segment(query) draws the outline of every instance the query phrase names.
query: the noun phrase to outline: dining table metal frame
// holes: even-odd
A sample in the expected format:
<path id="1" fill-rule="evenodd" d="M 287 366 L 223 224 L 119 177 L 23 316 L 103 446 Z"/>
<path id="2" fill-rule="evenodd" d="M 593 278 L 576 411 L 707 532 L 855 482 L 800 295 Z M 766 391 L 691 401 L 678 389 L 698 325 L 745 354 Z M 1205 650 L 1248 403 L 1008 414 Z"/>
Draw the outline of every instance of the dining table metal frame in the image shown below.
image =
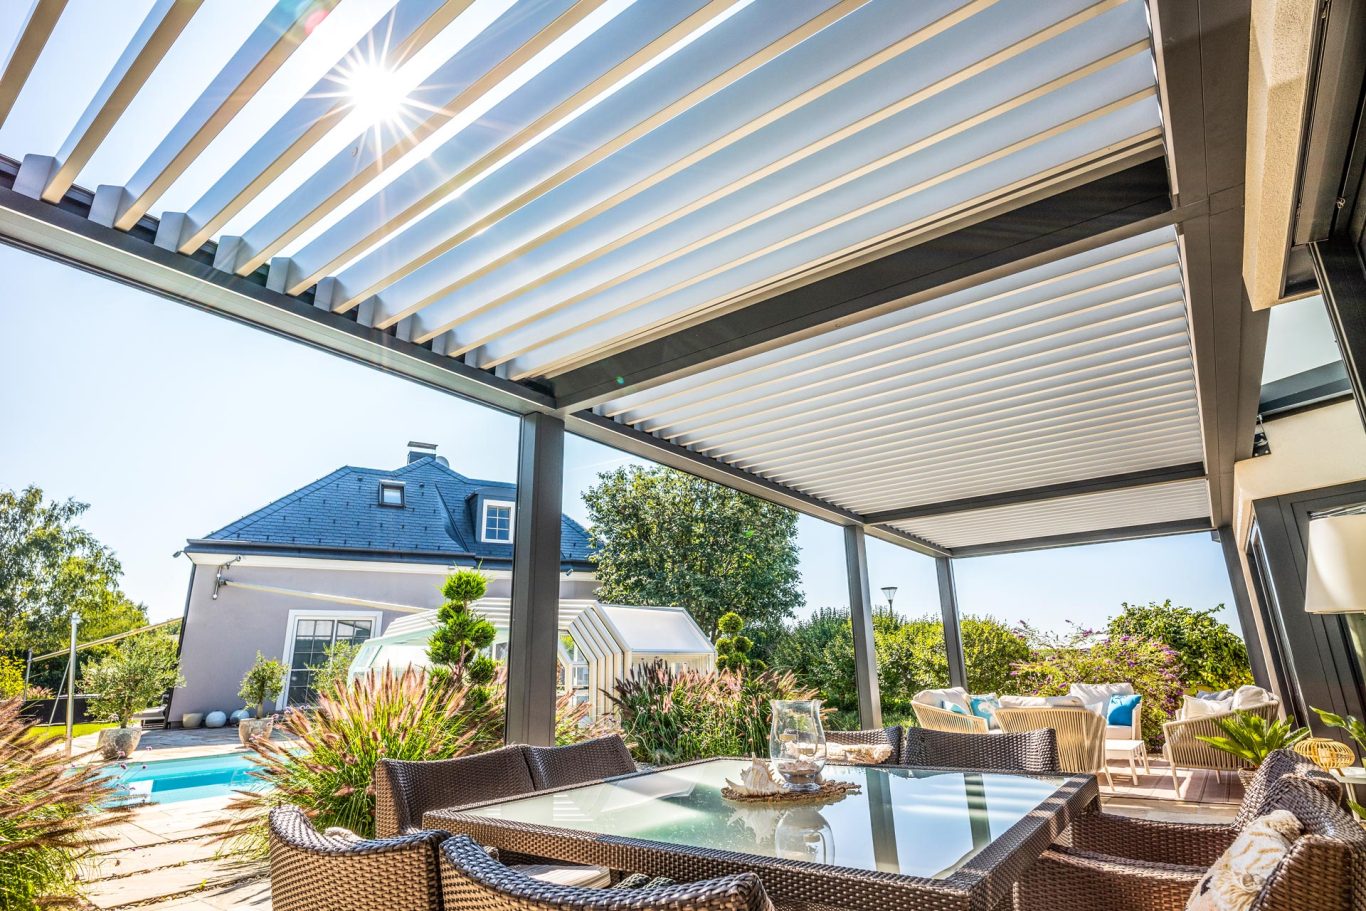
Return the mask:
<path id="1" fill-rule="evenodd" d="M 480 844 L 497 849 L 506 862 L 531 858 L 565 863 L 594 865 L 688 882 L 746 871 L 758 874 L 776 908 L 786 911 L 886 911 L 905 908 L 920 911 L 985 911 L 1009 904 L 1013 885 L 1080 813 L 1098 811 L 1100 791 L 1095 776 L 1086 774 L 1032 774 L 992 772 L 1063 781 L 1050 796 L 953 872 L 939 879 L 863 869 L 534 824 L 479 815 L 471 811 L 547 794 L 566 792 L 602 783 L 596 781 L 425 813 L 423 827 L 468 835 Z M 620 781 L 731 757 L 713 757 L 606 779 Z M 953 768 L 882 765 L 867 768 L 939 772 L 964 772 Z"/>

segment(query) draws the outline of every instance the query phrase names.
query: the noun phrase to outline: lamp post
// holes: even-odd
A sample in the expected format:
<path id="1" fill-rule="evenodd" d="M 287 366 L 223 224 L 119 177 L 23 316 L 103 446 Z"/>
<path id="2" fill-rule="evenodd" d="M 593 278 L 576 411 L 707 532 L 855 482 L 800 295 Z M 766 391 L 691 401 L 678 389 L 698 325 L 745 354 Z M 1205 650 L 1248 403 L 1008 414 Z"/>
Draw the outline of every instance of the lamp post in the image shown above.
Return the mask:
<path id="1" fill-rule="evenodd" d="M 66 737 L 65 752 L 67 759 L 72 756 L 74 718 L 74 709 L 75 665 L 77 653 L 77 634 L 79 618 L 78 614 L 73 611 L 70 618 L 70 642 L 67 673 Z"/>
<path id="2" fill-rule="evenodd" d="M 881 590 L 887 601 L 889 612 L 891 611 L 894 597 L 898 589 L 896 586 L 884 586 Z"/>

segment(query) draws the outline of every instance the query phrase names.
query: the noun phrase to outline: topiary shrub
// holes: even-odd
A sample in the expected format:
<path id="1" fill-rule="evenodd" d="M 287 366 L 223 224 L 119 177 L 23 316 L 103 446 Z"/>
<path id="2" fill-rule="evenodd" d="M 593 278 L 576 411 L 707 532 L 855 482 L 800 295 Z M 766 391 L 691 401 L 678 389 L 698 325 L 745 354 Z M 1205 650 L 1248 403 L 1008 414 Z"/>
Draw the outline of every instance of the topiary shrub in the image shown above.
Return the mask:
<path id="1" fill-rule="evenodd" d="M 496 634 L 494 625 L 469 608 L 486 594 L 488 580 L 484 574 L 475 570 L 459 570 L 448 577 L 441 588 L 445 602 L 438 608 L 438 624 L 429 641 L 428 654 L 441 673 L 449 673 L 457 682 L 472 687 L 470 697 L 476 699 L 490 696 L 487 686 L 495 678 L 496 662 L 482 652 L 493 644 Z"/>
<path id="2" fill-rule="evenodd" d="M 749 637 L 742 634 L 746 622 L 739 614 L 732 611 L 722 615 L 718 620 L 719 635 L 714 644 L 717 655 L 716 663 L 719 669 L 740 672 L 749 670 L 762 671 L 767 669 L 767 665 L 761 660 L 750 656 L 755 642 Z"/>

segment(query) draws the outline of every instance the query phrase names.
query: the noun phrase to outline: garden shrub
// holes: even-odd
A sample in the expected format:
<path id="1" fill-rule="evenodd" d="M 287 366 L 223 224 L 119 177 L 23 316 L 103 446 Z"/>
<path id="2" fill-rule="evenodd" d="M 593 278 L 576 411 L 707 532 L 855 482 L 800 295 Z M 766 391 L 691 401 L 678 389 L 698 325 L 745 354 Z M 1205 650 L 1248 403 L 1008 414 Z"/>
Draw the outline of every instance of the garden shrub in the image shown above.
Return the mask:
<path id="1" fill-rule="evenodd" d="M 98 830 L 126 819 L 127 806 L 115 805 L 117 795 L 97 763 L 71 767 L 60 750 L 51 749 L 46 739 L 30 737 L 32 723 L 20 717 L 20 699 L 0 700 L 0 907 L 8 911 L 33 911 L 59 904 L 74 904 L 79 862 L 100 842 Z"/>
<path id="2" fill-rule="evenodd" d="M 290 707 L 285 713 L 281 727 L 294 738 L 291 742 L 253 740 L 249 745 L 261 767 L 254 772 L 270 789 L 240 792 L 231 805 L 233 820 L 219 833 L 256 853 L 265 849 L 265 811 L 276 805 L 299 805 L 320 830 L 339 825 L 367 838 L 374 834 L 373 772 L 378 759 L 437 760 L 483 751 L 502 744 L 504 703 L 501 686 L 490 686 L 491 697 L 471 701 L 470 687 L 448 676 L 437 678 L 412 668 L 399 672 L 386 668 L 358 678 L 351 685 L 318 694 L 317 705 L 310 711 Z"/>
<path id="3" fill-rule="evenodd" d="M 1152 749 L 1162 744 L 1162 725 L 1174 715 L 1182 695 L 1182 666 L 1176 652 L 1165 644 L 1149 637 L 1129 635 L 1105 636 L 1092 629 L 1076 629 L 1067 635 L 1042 632 L 1022 623 L 1021 633 L 1030 643 L 1035 654 L 1027 660 L 1016 663 L 1013 671 L 1019 692 L 1041 695 L 1066 695 L 1072 683 L 1101 683 L 1129 682 L 1142 697 L 1142 719 L 1145 738 Z"/>
<path id="4" fill-rule="evenodd" d="M 771 699 L 815 698 L 815 691 L 801 686 L 792 674 L 769 671 L 745 674 L 729 671 L 675 671 L 661 661 L 634 667 L 626 677 L 617 681 L 615 695 L 610 697 L 621 731 L 637 759 L 654 764 L 668 764 L 716 756 L 767 755 L 770 718 L 768 703 Z"/>
<path id="5" fill-rule="evenodd" d="M 350 665 L 361 650 L 361 644 L 343 640 L 339 640 L 325 648 L 323 660 L 318 664 L 313 666 L 313 689 L 319 693 L 328 693 L 349 684 Z"/>
<path id="6" fill-rule="evenodd" d="M 82 670 L 81 686 L 84 692 L 98 694 L 90 699 L 89 712 L 96 720 L 114 722 L 121 728 L 126 728 L 135 714 L 157 704 L 168 689 L 184 685 L 184 677 L 180 674 L 176 639 L 170 636 L 144 634 L 125 639 L 114 653 L 87 664 Z"/>
<path id="7" fill-rule="evenodd" d="M 0 699 L 9 699 L 22 697 L 26 695 L 26 689 L 24 675 L 24 665 L 22 661 L 0 654 Z"/>
<path id="8" fill-rule="evenodd" d="M 1214 691 L 1233 688 L 1253 682 L 1245 642 L 1226 625 L 1213 616 L 1222 606 L 1205 610 L 1197 610 L 1174 605 L 1168 600 L 1160 604 L 1155 602 L 1144 605 L 1122 604 L 1123 611 L 1109 621 L 1107 631 L 1110 636 L 1141 636 L 1163 642 L 1176 652 L 1184 668 L 1184 681 L 1189 688 L 1202 688 Z"/>

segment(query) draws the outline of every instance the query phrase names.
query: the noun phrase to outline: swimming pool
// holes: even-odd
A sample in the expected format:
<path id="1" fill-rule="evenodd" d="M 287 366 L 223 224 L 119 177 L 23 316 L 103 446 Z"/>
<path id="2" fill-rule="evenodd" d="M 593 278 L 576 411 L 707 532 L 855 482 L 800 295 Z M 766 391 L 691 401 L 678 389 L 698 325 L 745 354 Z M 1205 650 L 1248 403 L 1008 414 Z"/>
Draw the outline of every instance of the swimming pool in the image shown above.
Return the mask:
<path id="1" fill-rule="evenodd" d="M 265 784 L 250 774 L 257 766 L 246 751 L 201 757 L 116 764 L 107 767 L 120 790 L 133 799 L 153 803 L 171 803 L 210 797 L 225 796 L 236 790 L 263 788 Z"/>

